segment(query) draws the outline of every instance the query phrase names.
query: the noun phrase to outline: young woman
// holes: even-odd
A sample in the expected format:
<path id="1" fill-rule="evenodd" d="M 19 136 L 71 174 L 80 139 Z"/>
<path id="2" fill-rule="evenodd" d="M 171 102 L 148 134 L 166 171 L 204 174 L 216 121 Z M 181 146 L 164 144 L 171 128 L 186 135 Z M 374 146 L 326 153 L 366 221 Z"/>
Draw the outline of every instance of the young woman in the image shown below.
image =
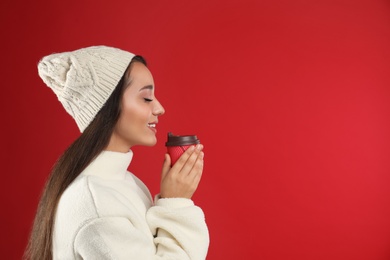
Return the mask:
<path id="1" fill-rule="evenodd" d="M 170 168 L 170 158 L 167 153 L 162 169 L 160 194 L 153 201 L 147 187 L 134 175 L 127 170 L 133 155 L 130 148 L 136 145 L 154 146 L 156 142 L 156 126 L 159 117 L 165 113 L 164 109 L 155 96 L 155 87 L 152 76 L 143 58 L 119 49 L 105 46 L 95 46 L 74 51 L 50 55 L 42 59 L 38 65 L 39 74 L 43 80 L 55 93 L 67 111 L 75 120 L 82 134 L 65 152 L 56 163 L 45 187 L 37 212 L 28 246 L 25 255 L 26 259 L 136 259 L 144 260 L 153 259 L 205 259 L 209 243 L 208 231 L 202 210 L 194 204 L 191 198 L 197 187 L 203 171 L 203 145 L 197 145 L 186 151 L 174 165 Z"/>

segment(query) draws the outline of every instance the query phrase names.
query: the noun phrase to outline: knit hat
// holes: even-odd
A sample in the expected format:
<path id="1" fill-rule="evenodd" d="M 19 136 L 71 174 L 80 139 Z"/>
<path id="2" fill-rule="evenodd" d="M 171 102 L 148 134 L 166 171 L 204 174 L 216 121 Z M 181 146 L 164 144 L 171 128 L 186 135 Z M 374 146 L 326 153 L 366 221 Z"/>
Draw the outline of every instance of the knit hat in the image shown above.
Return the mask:
<path id="1" fill-rule="evenodd" d="M 92 122 L 96 115 L 106 102 L 124 74 L 130 62 L 135 55 L 131 53 L 112 47 L 102 46 L 94 46 L 69 52 L 57 53 L 46 56 L 38 63 L 38 71 L 39 75 L 48 87 L 52 89 L 65 109 L 75 120 L 81 132 Z"/>

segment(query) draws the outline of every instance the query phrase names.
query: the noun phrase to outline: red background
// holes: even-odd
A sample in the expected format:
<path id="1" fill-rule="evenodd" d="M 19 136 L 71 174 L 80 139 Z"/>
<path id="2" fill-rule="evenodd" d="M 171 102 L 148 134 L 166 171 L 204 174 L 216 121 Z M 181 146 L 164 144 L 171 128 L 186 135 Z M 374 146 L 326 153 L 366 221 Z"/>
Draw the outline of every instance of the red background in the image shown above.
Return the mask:
<path id="1" fill-rule="evenodd" d="M 193 200 L 205 210 L 211 238 L 208 259 L 296 259 L 369 260 L 390 259 L 390 122 L 390 1 L 369 0 L 263 1 L 106 1 L 16 1 L 6 0 L 1 2 L 1 83 L 2 139 L 1 159 L 3 181 L 1 187 L 1 259 L 19 259 L 25 246 L 41 190 L 52 165 L 69 144 L 79 135 L 76 125 L 37 74 L 36 64 L 41 57 L 47 54 L 101 44 L 116 46 L 146 56 L 155 79 L 157 94 L 167 112 L 160 120 L 157 146 L 153 148 L 134 147 L 135 157 L 130 169 L 148 185 L 153 193 L 158 192 L 160 171 L 164 150 L 164 143 L 168 130 L 180 134 L 197 134 L 205 145 L 206 165 L 202 182 Z"/>

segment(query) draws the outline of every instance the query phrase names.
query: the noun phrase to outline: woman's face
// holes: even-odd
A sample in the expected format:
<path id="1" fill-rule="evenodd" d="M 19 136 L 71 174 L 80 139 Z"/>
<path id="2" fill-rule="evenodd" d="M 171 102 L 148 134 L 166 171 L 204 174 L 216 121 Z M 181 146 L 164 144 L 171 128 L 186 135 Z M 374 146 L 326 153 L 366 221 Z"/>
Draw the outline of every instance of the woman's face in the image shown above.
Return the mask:
<path id="1" fill-rule="evenodd" d="M 108 146 L 108 150 L 123 152 L 127 152 L 129 148 L 135 145 L 140 145 L 151 146 L 155 145 L 157 141 L 156 136 L 156 126 L 158 122 L 158 117 L 166 112 L 155 96 L 155 89 L 152 75 L 148 68 L 143 64 L 139 62 L 134 62 L 130 67 L 129 72 L 127 73 L 125 82 L 126 86 L 122 97 L 121 112 Z"/>

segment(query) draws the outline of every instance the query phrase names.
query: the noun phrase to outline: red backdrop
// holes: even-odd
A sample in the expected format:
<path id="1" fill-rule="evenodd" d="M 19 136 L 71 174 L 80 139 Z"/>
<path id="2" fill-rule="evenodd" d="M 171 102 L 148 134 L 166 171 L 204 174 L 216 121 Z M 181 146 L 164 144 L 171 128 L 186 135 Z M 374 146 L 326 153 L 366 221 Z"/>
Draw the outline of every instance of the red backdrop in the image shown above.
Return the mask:
<path id="1" fill-rule="evenodd" d="M 45 54 L 101 44 L 116 46 L 146 56 L 155 78 L 157 93 L 167 112 L 160 120 L 157 146 L 153 148 L 134 147 L 135 157 L 130 169 L 148 185 L 153 193 L 158 192 L 161 163 L 163 159 L 165 135 L 169 131 L 179 134 L 197 134 L 205 145 L 206 167 L 200 186 L 193 200 L 205 210 L 210 231 L 211 241 L 208 259 L 294 259 L 371 260 L 390 259 L 390 122 L 390 5 L 388 1 L 371 0 L 261 1 L 108 1 L 8 1 L 1 1 L 1 68 L 2 90 L 1 99 L 3 148 L 1 152 L 2 171 L 1 200 L 1 259 L 20 259 L 27 240 L 40 192 L 52 165 L 64 150 L 79 134 L 75 124 L 37 74 L 36 63 Z"/>

